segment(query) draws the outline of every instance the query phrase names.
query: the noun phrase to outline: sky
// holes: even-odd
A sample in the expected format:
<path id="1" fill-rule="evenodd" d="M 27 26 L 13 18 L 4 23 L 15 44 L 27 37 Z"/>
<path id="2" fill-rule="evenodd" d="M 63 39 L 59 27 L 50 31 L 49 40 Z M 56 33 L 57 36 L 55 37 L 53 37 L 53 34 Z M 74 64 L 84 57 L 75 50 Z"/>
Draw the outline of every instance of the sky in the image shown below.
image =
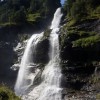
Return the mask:
<path id="1" fill-rule="evenodd" d="M 61 4 L 64 4 L 64 1 L 66 0 L 61 0 Z"/>

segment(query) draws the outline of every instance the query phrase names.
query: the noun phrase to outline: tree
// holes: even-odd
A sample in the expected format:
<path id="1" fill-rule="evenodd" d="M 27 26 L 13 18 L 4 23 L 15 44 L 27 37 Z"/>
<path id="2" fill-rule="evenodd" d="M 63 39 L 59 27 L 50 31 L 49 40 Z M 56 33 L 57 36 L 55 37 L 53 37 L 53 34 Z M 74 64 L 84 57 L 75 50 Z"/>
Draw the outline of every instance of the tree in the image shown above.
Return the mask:
<path id="1" fill-rule="evenodd" d="M 38 0 L 31 0 L 30 5 L 29 12 L 32 13 L 37 11 L 41 8 L 39 7 L 43 4 L 40 5 L 40 1 Z"/>
<path id="2" fill-rule="evenodd" d="M 55 10 L 59 7 L 61 7 L 60 0 L 44 0 L 40 1 L 42 2 L 42 7 L 44 10 L 47 16 L 49 14 L 50 15 L 54 14 Z"/>
<path id="3" fill-rule="evenodd" d="M 85 5 L 87 4 L 83 1 L 85 0 L 81 1 L 83 0 L 75 2 L 74 2 L 71 8 L 71 17 L 77 20 L 78 20 L 83 17 L 87 15 L 87 11 Z"/>
<path id="4" fill-rule="evenodd" d="M 71 9 L 73 5 L 73 3 L 77 0 L 65 0 L 64 5 L 64 11 L 66 11 L 70 17 L 71 14 Z"/>
<path id="5" fill-rule="evenodd" d="M 51 15 L 52 17 L 54 13 L 57 8 L 61 6 L 60 1 L 61 0 L 5 0 L 2 2 L 0 2 L 0 14 L 1 22 L 5 20 L 4 19 L 5 17 L 6 22 L 9 22 L 9 18 L 10 20 L 10 21 L 18 23 L 16 22 L 20 23 L 18 22 L 23 22 L 27 20 L 28 21 L 26 17 L 26 16 L 34 14 L 34 15 L 38 15 L 36 14 L 40 15 L 42 21 L 42 18 L 51 18 Z M 4 15 L 4 18 L 3 17 Z"/>

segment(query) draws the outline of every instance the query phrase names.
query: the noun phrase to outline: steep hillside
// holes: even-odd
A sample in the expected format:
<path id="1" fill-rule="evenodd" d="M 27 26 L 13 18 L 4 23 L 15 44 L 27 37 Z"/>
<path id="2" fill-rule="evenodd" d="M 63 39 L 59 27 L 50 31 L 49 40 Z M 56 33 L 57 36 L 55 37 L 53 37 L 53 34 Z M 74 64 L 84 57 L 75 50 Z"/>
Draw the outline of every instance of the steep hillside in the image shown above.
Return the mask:
<path id="1" fill-rule="evenodd" d="M 100 3 L 99 1 L 91 0 L 86 1 L 82 0 L 66 0 L 65 3 L 64 7 L 64 11 L 65 17 L 63 22 L 64 24 L 62 28 L 61 29 L 60 41 L 61 53 L 62 63 L 61 61 L 63 77 L 62 82 L 62 88 L 63 86 L 68 93 L 68 89 L 69 91 L 69 95 L 70 97 L 74 95 L 77 97 L 77 96 L 84 97 L 84 99 L 86 95 L 84 95 L 85 93 L 89 95 L 89 93 L 92 94 L 88 99 L 96 98 L 96 96 L 100 91 L 100 75 L 99 77 L 100 69 Z M 70 94 L 71 92 L 71 96 Z"/>

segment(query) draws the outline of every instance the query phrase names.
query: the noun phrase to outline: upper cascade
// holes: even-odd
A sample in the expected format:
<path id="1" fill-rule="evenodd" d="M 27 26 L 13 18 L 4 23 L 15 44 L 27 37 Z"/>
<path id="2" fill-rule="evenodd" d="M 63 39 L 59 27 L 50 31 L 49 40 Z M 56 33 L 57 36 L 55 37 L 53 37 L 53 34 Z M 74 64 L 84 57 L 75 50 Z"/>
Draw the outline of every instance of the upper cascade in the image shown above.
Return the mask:
<path id="1" fill-rule="evenodd" d="M 61 8 L 58 8 L 55 13 L 54 16 L 50 29 L 54 29 L 59 27 L 61 20 L 61 18 L 63 14 L 61 12 Z"/>

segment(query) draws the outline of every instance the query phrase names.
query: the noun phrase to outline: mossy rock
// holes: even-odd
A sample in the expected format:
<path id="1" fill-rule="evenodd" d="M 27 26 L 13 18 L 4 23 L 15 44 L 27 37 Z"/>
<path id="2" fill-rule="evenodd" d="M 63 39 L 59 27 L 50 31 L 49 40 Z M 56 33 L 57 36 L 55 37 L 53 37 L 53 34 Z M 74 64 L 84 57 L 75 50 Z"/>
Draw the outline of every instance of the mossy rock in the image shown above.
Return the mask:
<path id="1" fill-rule="evenodd" d="M 44 31 L 44 35 L 45 37 L 49 37 L 51 32 L 51 29 L 48 29 Z"/>

